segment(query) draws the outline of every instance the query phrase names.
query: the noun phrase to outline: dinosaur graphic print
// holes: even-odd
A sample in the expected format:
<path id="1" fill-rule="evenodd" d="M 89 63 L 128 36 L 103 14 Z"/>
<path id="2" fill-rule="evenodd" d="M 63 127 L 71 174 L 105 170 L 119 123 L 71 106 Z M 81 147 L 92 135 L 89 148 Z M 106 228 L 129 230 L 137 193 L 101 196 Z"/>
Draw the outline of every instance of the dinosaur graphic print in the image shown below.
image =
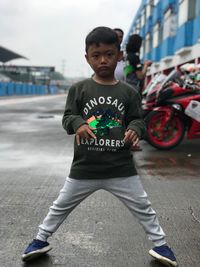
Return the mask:
<path id="1" fill-rule="evenodd" d="M 115 113 L 110 109 L 102 110 L 104 109 L 97 109 L 93 114 L 93 116 L 88 119 L 87 122 L 90 126 L 90 127 L 94 128 L 94 133 L 97 137 L 101 137 L 109 135 L 111 129 L 122 126 L 122 121 L 119 119 L 117 114 Z"/>

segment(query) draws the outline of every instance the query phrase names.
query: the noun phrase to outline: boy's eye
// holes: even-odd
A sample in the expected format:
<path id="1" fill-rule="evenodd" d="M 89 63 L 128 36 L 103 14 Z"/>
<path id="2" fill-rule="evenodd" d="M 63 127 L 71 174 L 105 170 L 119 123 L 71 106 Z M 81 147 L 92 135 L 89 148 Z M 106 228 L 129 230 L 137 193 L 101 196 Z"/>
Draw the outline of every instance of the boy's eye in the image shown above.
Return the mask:
<path id="1" fill-rule="evenodd" d="M 107 52 L 103 54 L 94 54 L 90 55 L 93 57 L 91 58 L 97 59 L 101 56 L 108 57 L 112 57 L 114 54 L 114 52 Z"/>
<path id="2" fill-rule="evenodd" d="M 99 56 L 99 54 L 93 54 L 92 57 L 94 58 L 98 58 Z"/>
<path id="3" fill-rule="evenodd" d="M 109 56 L 109 57 L 114 55 L 114 53 L 113 52 L 109 52 L 108 51 L 107 56 Z"/>

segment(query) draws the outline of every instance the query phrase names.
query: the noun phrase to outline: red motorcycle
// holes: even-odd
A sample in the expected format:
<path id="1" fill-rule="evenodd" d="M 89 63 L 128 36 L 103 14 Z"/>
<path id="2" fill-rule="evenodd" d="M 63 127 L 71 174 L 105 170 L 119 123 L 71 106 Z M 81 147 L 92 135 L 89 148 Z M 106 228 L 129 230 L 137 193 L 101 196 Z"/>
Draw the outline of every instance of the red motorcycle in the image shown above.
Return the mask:
<path id="1" fill-rule="evenodd" d="M 184 76 L 182 72 L 175 70 L 169 74 L 159 86 L 153 87 L 147 92 L 143 103 L 144 119 L 146 123 L 147 133 L 145 138 L 148 142 L 150 144 L 156 148 L 162 150 L 167 150 L 175 147 L 180 144 L 186 133 L 186 138 L 189 139 L 200 138 L 200 84 L 191 80 Z"/>

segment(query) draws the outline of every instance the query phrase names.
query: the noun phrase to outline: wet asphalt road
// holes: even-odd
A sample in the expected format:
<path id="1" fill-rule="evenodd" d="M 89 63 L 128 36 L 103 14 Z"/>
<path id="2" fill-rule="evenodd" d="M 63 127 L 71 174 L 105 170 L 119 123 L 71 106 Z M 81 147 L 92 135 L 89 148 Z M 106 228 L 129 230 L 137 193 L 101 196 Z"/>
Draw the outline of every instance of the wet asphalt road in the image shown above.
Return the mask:
<path id="1" fill-rule="evenodd" d="M 85 267 L 162 267 L 163 265 L 155 262 L 146 252 L 153 246 L 148 240 L 141 227 L 124 206 L 115 198 L 107 192 L 99 191 L 88 198 L 77 207 L 50 240 L 53 250 L 47 255 L 33 262 L 25 264 L 21 262 L 21 255 L 27 245 L 37 233 L 37 226 L 42 220 L 46 214 L 50 205 L 57 195 L 64 182 L 69 170 L 73 152 L 73 137 L 66 134 L 61 125 L 61 120 L 65 102 L 65 95 L 32 99 L 31 103 L 26 100 L 0 100 L 0 236 L 0 267 L 48 267 L 52 266 Z M 160 222 L 168 237 L 168 243 L 175 250 L 180 267 L 200 267 L 200 261 L 200 156 L 200 140 L 185 141 L 174 150 L 162 152 L 151 147 L 146 142 L 142 142 L 143 151 L 134 154 L 135 161 L 144 186 L 149 195 L 153 207 L 157 212 Z"/>

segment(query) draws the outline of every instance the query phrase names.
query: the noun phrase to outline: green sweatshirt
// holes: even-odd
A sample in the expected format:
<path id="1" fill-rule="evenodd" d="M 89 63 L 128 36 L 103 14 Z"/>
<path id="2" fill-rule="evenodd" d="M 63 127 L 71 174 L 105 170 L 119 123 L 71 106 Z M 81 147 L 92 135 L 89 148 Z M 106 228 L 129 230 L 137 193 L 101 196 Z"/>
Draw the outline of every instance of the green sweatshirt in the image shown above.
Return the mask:
<path id="1" fill-rule="evenodd" d="M 130 144 L 124 143 L 124 134 L 127 129 L 133 129 L 140 137 L 144 134 L 145 125 L 141 115 L 141 100 L 139 94 L 130 86 L 120 81 L 115 85 L 102 85 L 97 83 L 92 79 L 87 79 L 75 84 L 70 88 L 62 121 L 63 128 L 70 134 L 75 134 L 77 129 L 83 124 L 87 124 L 96 130 L 93 131 L 97 138 L 88 140 L 81 138 L 81 144 L 78 146 L 74 140 L 74 156 L 70 172 L 69 177 L 76 179 L 99 179 L 121 177 L 126 177 L 137 174 L 130 149 Z"/>

